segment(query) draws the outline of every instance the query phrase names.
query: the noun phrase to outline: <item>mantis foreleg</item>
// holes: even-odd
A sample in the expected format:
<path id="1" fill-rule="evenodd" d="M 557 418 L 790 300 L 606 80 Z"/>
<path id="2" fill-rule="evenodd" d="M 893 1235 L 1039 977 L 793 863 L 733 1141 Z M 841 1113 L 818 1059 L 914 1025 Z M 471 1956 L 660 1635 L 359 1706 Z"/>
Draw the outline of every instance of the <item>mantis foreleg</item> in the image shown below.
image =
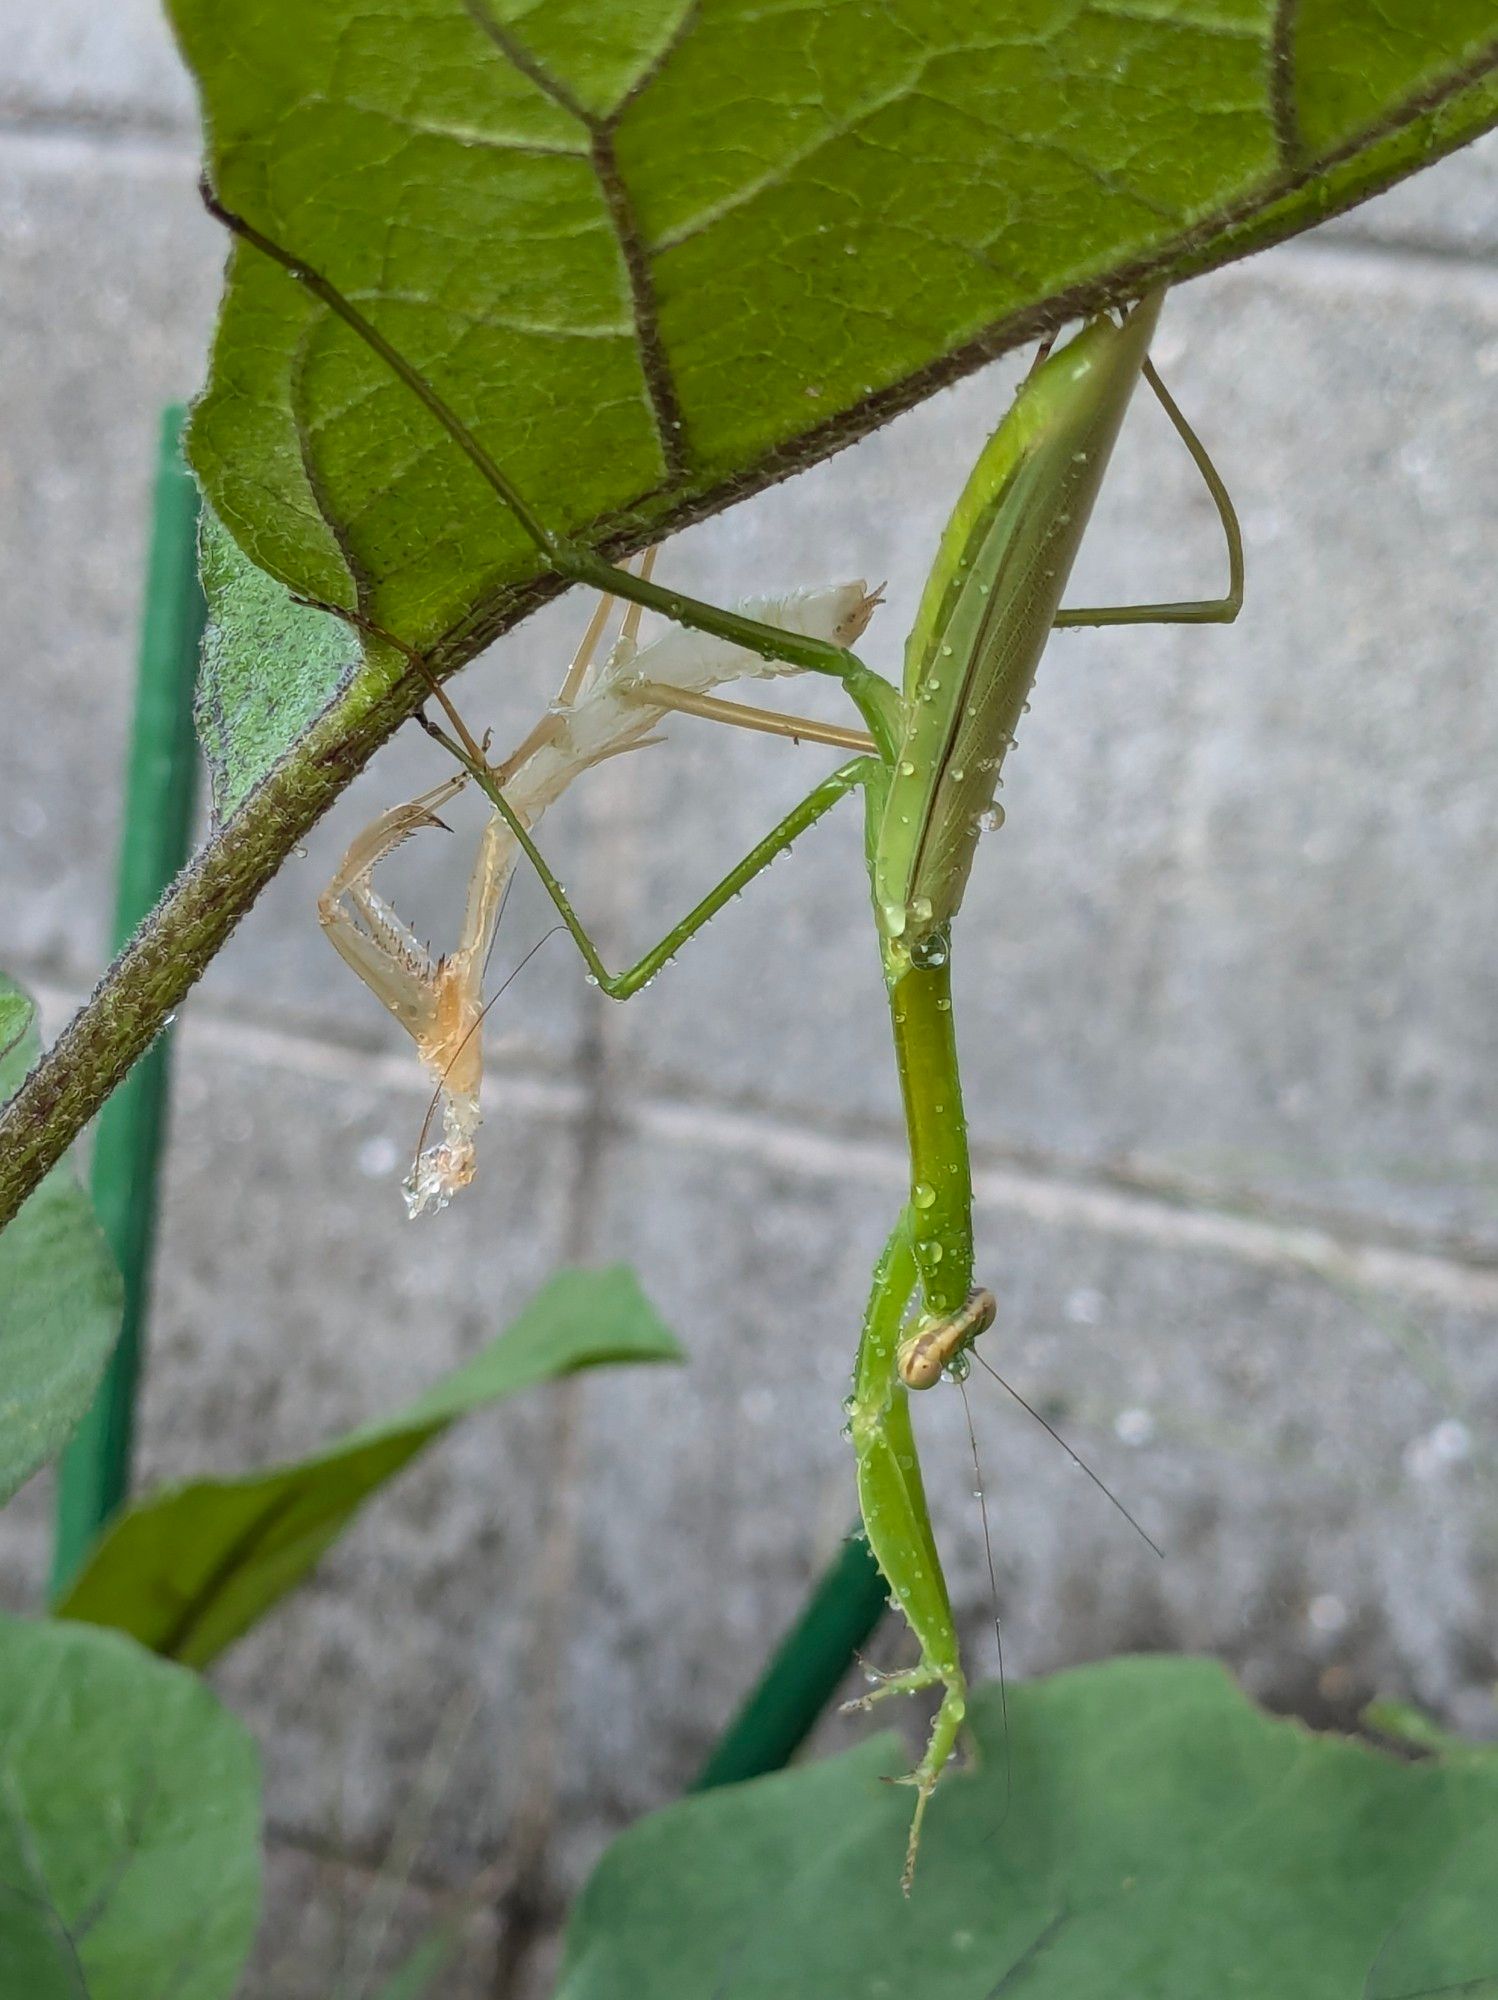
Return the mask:
<path id="1" fill-rule="evenodd" d="M 907 1780 L 917 1791 L 902 1882 L 909 1893 L 926 1806 L 955 1745 L 966 1714 L 966 1686 L 949 1596 L 933 1535 L 911 1423 L 907 1390 L 895 1370 L 907 1309 L 919 1279 L 914 1243 L 923 1222 L 913 1206 L 905 1207 L 876 1267 L 862 1332 L 848 1412 L 862 1514 L 870 1546 L 921 1649 L 917 1666 L 888 1678 L 850 1707 L 863 1707 L 894 1694 L 940 1685 L 943 1693 L 921 1762 Z"/>

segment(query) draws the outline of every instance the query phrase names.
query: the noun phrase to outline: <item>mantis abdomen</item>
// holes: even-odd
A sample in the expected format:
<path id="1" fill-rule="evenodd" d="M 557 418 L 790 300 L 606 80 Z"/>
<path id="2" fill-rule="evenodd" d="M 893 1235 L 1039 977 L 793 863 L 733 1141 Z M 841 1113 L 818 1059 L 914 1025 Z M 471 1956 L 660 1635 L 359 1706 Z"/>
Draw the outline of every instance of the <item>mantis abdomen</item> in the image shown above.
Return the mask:
<path id="1" fill-rule="evenodd" d="M 952 919 L 962 899 L 984 816 L 992 807 L 1005 754 L 1012 743 L 1158 316 L 1162 294 L 1154 293 L 1120 325 L 1100 318 L 1033 372 L 981 455 L 948 526 L 906 650 L 906 730 L 891 781 L 878 841 L 875 894 L 884 933 L 910 954 Z"/>

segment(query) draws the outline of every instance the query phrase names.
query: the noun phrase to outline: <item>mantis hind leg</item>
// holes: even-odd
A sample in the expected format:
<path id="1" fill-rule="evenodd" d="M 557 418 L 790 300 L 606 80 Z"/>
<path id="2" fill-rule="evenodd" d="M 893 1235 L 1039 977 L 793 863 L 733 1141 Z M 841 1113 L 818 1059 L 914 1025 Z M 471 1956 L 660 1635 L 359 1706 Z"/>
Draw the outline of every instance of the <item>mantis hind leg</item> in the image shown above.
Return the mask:
<path id="1" fill-rule="evenodd" d="M 917 1666 L 889 1677 L 849 1707 L 866 1707 L 889 1696 L 940 1686 L 942 1694 L 922 1759 L 907 1780 L 917 1792 L 901 1886 L 910 1893 L 927 1804 L 954 1749 L 965 1717 L 967 1693 L 950 1601 L 931 1526 L 905 1388 L 895 1366 L 906 1310 L 920 1280 L 914 1246 L 914 1213 L 905 1208 L 876 1267 L 847 1413 L 857 1461 L 859 1498 L 868 1542 L 921 1649 Z"/>
<path id="2" fill-rule="evenodd" d="M 625 1000 L 645 985 L 682 946 L 746 886 L 846 795 L 879 774 L 882 768 L 874 758 L 858 757 L 838 768 L 818 784 L 685 915 L 633 965 L 619 973 L 610 973 L 561 885 L 485 761 L 477 755 L 470 739 L 463 744 L 434 731 L 484 792 L 530 862 L 601 991 L 611 998 Z"/>
<path id="3" fill-rule="evenodd" d="M 1213 462 L 1148 358 L 1141 370 L 1193 460 L 1213 500 L 1224 534 L 1229 562 L 1229 588 L 1221 598 L 1117 607 L 1062 608 L 1053 621 L 1054 628 L 1115 626 L 1131 624 L 1232 623 L 1243 606 L 1244 562 L 1241 528 L 1227 488 Z"/>

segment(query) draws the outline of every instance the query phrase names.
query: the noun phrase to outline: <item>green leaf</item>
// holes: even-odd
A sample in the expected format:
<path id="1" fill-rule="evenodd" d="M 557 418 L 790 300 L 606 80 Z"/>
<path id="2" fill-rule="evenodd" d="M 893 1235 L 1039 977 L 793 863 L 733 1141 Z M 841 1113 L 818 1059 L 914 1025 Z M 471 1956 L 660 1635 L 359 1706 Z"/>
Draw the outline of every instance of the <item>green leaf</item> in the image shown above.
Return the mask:
<path id="1" fill-rule="evenodd" d="M 118 1628 L 168 1658 L 203 1667 L 302 1581 L 367 1499 L 459 1417 L 500 1398 L 581 1368 L 617 1362 L 676 1360 L 681 1352 L 625 1267 L 564 1272 L 554 1277 L 504 1334 L 398 1414 L 364 1427 L 304 1461 L 237 1478 L 200 1480 L 169 1488 L 134 1505 L 107 1529 L 57 1609 L 58 1616 Z"/>
<path id="2" fill-rule="evenodd" d="M 215 821 L 224 822 L 274 765 L 287 744 L 298 739 L 352 676 L 363 658 L 360 641 L 345 621 L 294 600 L 286 589 L 249 561 L 206 504 L 200 524 L 199 564 L 208 610 L 194 711 L 198 734 L 210 772 Z"/>
<path id="3" fill-rule="evenodd" d="M 945 381 L 1082 306 L 1205 269 L 1358 200 L 1498 119 L 1498 9 L 1492 0 L 1143 0 L 893 0 L 776 8 L 742 0 L 323 0 L 168 0 L 204 98 L 211 176 L 223 203 L 342 291 L 437 389 L 552 524 L 595 544 L 620 536 L 637 545 L 830 452 Z M 430 415 L 367 346 L 258 249 L 235 247 L 209 387 L 193 419 L 192 459 L 226 528 L 250 558 L 300 594 L 354 608 L 413 644 L 464 659 L 535 596 L 538 554 Z M 295 741 L 302 696 L 277 706 L 281 749 Z"/>
<path id="4" fill-rule="evenodd" d="M 694 1797 L 642 1821 L 614 1843 L 570 1919 L 557 2000 L 796 2000 L 871 2000 L 877 1995 L 966 2000 L 1001 1994 L 1040 2000 L 1111 1994 L 1180 2000 L 1232 1994 L 1255 2000 L 1402 2000 L 1439 1991 L 1477 1999 L 1498 1983 L 1498 1752 L 1411 1764 L 1255 1711 L 1214 1663 L 1162 1658 L 1119 1661 L 1009 1690 L 1009 1760 L 995 1688 L 975 1698 L 976 1768 L 946 1777 L 933 1800 L 911 1901 L 898 1890 L 911 1794 L 879 1780 L 903 1772 L 901 1752 L 887 1735 L 828 1762 Z"/>
<path id="5" fill-rule="evenodd" d="M 0 1618 L 0 1991 L 10 2000 L 230 2000 L 252 1941 L 259 1903 L 258 1767 L 252 1739 L 197 1677 L 162 1663 L 118 1635 L 80 1627 Z"/>
<path id="6" fill-rule="evenodd" d="M 0 1236 L 0 1502 L 60 1450 L 89 1406 L 119 1332 L 123 1296 L 119 1276 L 89 1201 L 66 1162 L 51 1172 Z M 0 973 L 0 1104 L 12 1096 L 40 1053 L 29 998 Z"/>

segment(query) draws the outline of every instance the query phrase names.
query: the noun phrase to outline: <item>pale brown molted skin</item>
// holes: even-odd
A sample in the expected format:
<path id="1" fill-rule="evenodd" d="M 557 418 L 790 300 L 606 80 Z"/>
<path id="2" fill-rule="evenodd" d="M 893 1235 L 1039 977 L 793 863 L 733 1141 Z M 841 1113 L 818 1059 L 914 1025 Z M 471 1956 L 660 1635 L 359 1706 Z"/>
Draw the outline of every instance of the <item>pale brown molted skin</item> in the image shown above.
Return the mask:
<path id="1" fill-rule="evenodd" d="M 483 986 L 486 967 L 519 847 L 500 813 L 490 815 L 470 877 L 461 937 L 454 951 L 435 957 L 373 886 L 374 870 L 401 842 L 425 828 L 444 825 L 437 811 L 469 782 L 465 773 L 380 816 L 353 841 L 319 902 L 319 920 L 337 951 L 413 1038 L 436 1092 L 404 1190 L 409 1215 L 440 1209 L 473 1179 L 481 1114 Z M 489 767 L 522 823 L 530 830 L 579 773 L 613 756 L 658 740 L 656 730 L 674 709 L 784 736 L 870 750 L 866 734 L 717 698 L 707 691 L 721 682 L 801 671 L 788 663 L 768 662 L 730 643 L 674 627 L 642 649 L 638 644 L 639 605 L 628 606 L 618 637 L 601 668 L 594 660 L 615 600 L 603 597 L 554 704 L 504 764 Z M 858 581 L 751 604 L 770 624 L 846 644 L 861 634 L 882 597 Z M 440 1103 L 441 1138 L 428 1147 L 428 1129 Z M 648 577 L 655 553 L 650 551 L 640 569 Z"/>

